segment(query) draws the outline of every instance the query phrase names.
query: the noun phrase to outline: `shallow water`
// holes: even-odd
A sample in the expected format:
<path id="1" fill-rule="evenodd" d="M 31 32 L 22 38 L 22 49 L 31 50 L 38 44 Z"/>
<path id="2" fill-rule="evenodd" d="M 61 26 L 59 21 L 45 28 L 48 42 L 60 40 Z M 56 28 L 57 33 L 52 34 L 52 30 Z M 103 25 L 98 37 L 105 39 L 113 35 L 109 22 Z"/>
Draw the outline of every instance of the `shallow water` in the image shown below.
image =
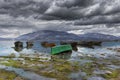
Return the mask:
<path id="1" fill-rule="evenodd" d="M 14 45 L 14 41 L 0 41 L 0 56 L 6 56 L 11 54 L 12 53 L 16 53 L 14 54 L 19 55 L 21 53 L 27 54 L 42 53 L 50 54 L 50 48 L 45 48 L 41 46 L 40 42 L 36 41 L 38 42 L 34 42 L 34 44 L 31 48 L 27 49 L 26 47 L 26 43 L 24 41 L 24 48 L 19 50 L 20 51 L 15 51 L 14 47 L 13 49 Z M 80 54 L 82 53 L 85 54 L 92 54 L 96 56 L 100 56 L 101 53 L 108 54 L 114 54 L 117 52 L 110 50 L 106 49 L 109 48 L 120 48 L 120 42 L 104 42 L 103 41 L 102 46 L 93 46 L 96 48 L 94 49 L 83 47 L 78 46 L 78 51 L 76 52 L 73 51 L 73 55 L 76 56 L 78 56 L 74 53 Z M 58 42 L 57 44 L 59 44 Z"/>
<path id="2" fill-rule="evenodd" d="M 78 51 L 72 51 L 72 54 L 68 54 L 61 57 L 58 55 L 60 58 L 63 58 L 63 57 L 68 60 L 66 60 L 71 62 L 79 62 L 79 64 L 78 64 L 81 67 L 82 65 L 88 65 L 88 67 L 86 69 L 88 70 L 87 73 L 84 67 L 86 67 L 86 66 L 83 66 L 82 68 L 80 68 L 80 71 L 79 71 L 75 73 L 73 72 L 69 74 L 69 77 L 71 78 L 70 80 L 83 80 L 83 77 L 86 77 L 89 72 L 89 70 L 91 71 L 90 69 L 92 69 L 93 68 L 93 73 L 92 73 L 93 75 L 88 77 L 87 80 L 107 80 L 104 78 L 100 76 L 97 76 L 99 74 L 107 74 L 105 73 L 106 71 L 109 72 L 109 68 L 110 70 L 120 69 L 120 64 L 117 62 L 120 61 L 120 57 L 119 56 L 115 56 L 116 54 L 119 54 L 120 52 L 118 52 L 114 50 L 110 50 L 108 48 L 120 48 L 120 42 L 104 42 L 102 43 L 102 46 L 94 46 L 94 49 L 91 48 L 87 48 L 87 47 L 81 47 L 81 46 L 77 46 L 78 49 Z M 40 58 L 41 60 L 39 60 L 37 59 L 36 63 L 30 63 L 28 64 L 28 63 L 25 63 L 25 65 L 31 66 L 31 65 L 36 65 L 37 66 L 36 63 L 38 63 L 39 65 L 38 65 L 38 67 L 41 67 L 39 65 L 43 65 L 43 64 L 39 64 L 39 61 L 41 61 L 44 62 L 48 60 L 52 61 L 50 59 L 51 59 L 51 55 L 50 55 L 50 48 L 45 48 L 41 46 L 40 42 L 34 42 L 34 46 L 31 47 L 31 48 L 28 49 L 26 46 L 26 43 L 24 42 L 24 46 L 23 49 L 18 49 L 18 50 L 16 50 L 14 49 L 14 42 L 13 41 L 0 41 L 0 56 L 7 56 L 10 55 L 11 53 L 13 53 L 18 56 L 22 54 L 23 57 L 21 57 L 21 59 L 18 58 L 14 58 L 15 61 L 19 60 L 18 61 L 21 61 L 23 64 L 24 65 L 24 62 L 25 60 L 24 56 L 26 56 L 29 57 L 31 59 L 31 58 L 37 57 L 37 58 Z M 29 80 L 53 80 L 51 78 L 47 78 L 37 74 L 29 71 L 25 71 L 23 66 L 23 69 L 22 68 L 20 69 L 19 68 L 14 68 L 14 66 L 13 67 L 8 66 L 7 68 L 6 66 L 2 66 L 1 64 L 0 69 L 4 69 L 9 71 L 14 71 L 17 74 L 25 78 L 29 79 Z M 53 66 L 51 65 L 51 62 L 49 63 L 49 66 L 48 66 L 45 68 L 45 72 L 48 69 L 49 70 L 49 67 Z M 3 61 L 5 63 L 6 61 L 9 61 L 10 58 L 7 58 L 5 60 L 3 59 Z M 107 68 L 107 70 L 102 70 L 100 68 Z M 98 66 L 98 67 L 96 67 L 98 63 L 98 65 L 102 65 L 100 67 Z M 54 72 L 54 68 L 49 71 L 53 71 Z M 83 72 L 81 72 L 81 69 L 83 69 Z M 46 58 L 50 58 L 46 60 Z M 44 59 L 41 59 L 41 58 L 44 58 Z M 37 77 L 34 79 L 34 77 Z M 59 45 L 59 43 L 57 43 Z M 96 58 L 98 58 L 98 60 Z M 21 59 L 23 59 L 22 61 Z M 56 65 L 54 65 L 55 67 Z M 34 68 L 33 69 L 34 70 Z"/>
<path id="3" fill-rule="evenodd" d="M 10 67 L 2 65 L 0 65 L 0 69 L 3 69 L 9 71 L 13 71 L 20 76 L 30 80 L 56 80 L 51 78 L 46 78 L 37 74 L 33 72 L 27 71 L 22 70 L 24 69 Z"/>

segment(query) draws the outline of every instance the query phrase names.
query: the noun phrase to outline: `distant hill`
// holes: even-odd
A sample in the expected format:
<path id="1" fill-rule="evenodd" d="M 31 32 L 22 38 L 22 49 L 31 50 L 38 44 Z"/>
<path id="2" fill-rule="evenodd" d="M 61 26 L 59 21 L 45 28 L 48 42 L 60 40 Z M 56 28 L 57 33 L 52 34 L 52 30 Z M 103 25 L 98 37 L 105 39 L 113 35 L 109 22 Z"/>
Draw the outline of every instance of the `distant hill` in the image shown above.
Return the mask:
<path id="1" fill-rule="evenodd" d="M 64 41 L 73 40 L 79 40 L 79 36 L 78 36 L 74 34 L 61 31 L 57 31 L 45 30 L 41 30 L 36 32 L 26 34 L 18 37 L 18 38 L 15 39 L 20 40 L 35 40 L 48 41 L 63 41 L 66 40 Z"/>
<path id="2" fill-rule="evenodd" d="M 30 40 L 34 40 L 47 41 L 77 41 L 75 40 L 80 41 L 109 41 L 116 40 L 120 40 L 120 38 L 112 35 L 109 35 L 97 33 L 88 33 L 80 35 L 78 35 L 74 34 L 61 31 L 57 31 L 45 30 L 40 30 L 42 31 L 38 31 L 31 33 L 27 33 L 29 34 L 22 35 L 15 39 L 18 40 L 28 40 L 26 41 Z"/>
<path id="3" fill-rule="evenodd" d="M 87 33 L 85 34 L 79 35 L 80 39 L 83 40 L 96 41 L 107 41 L 120 40 L 120 38 L 112 35 L 108 35 L 99 33 Z"/>

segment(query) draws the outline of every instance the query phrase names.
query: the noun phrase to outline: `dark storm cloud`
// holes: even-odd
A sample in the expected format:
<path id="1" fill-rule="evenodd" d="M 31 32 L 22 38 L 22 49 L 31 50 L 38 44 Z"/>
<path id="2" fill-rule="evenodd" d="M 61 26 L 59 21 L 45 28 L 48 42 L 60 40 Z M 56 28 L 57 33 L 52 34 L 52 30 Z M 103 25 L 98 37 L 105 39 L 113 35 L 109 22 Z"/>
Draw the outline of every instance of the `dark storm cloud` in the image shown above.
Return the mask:
<path id="1" fill-rule="evenodd" d="M 120 23 L 120 15 L 119 17 L 120 14 L 116 14 L 118 15 L 106 15 L 102 16 L 104 15 L 100 16 L 96 16 L 89 18 L 84 19 L 76 21 L 75 24 L 76 25 L 90 25 L 103 24 L 112 24 L 110 25 Z"/>
<path id="2" fill-rule="evenodd" d="M 21 16 L 26 17 L 32 16 L 36 19 L 51 20 L 72 20 L 88 18 L 96 16 L 104 16 L 102 17 L 109 15 L 113 15 L 120 12 L 120 6 L 119 4 L 120 0 L 23 0 L 0 0 L 2 4 L 0 4 L 0 14 L 8 14 L 15 17 Z"/>
<path id="3" fill-rule="evenodd" d="M 21 30 L 19 31 L 26 33 L 30 31 L 27 29 L 38 30 L 44 30 L 48 29 L 53 30 L 61 30 L 65 31 L 72 30 L 79 30 L 79 29 L 83 30 L 87 32 L 86 30 L 92 31 L 96 30 L 97 31 L 100 27 L 102 32 L 104 30 L 102 29 L 106 29 L 108 33 L 108 30 L 112 31 L 112 28 L 117 27 L 119 27 L 119 25 L 115 25 L 120 23 L 120 0 L 0 0 L 0 29 L 6 29 L 6 30 L 10 29 L 13 30 L 11 29 Z M 102 27 L 101 29 L 102 24 L 106 26 L 104 28 Z M 6 31 L 2 32 L 5 33 Z M 99 28 L 94 28 L 97 27 Z M 98 25 L 100 26 L 97 26 Z"/>
<path id="4" fill-rule="evenodd" d="M 54 1 L 50 7 L 49 8 L 44 14 L 57 17 L 64 20 L 72 20 L 79 19 L 83 17 L 84 17 L 84 12 L 83 14 L 84 10 L 83 12 L 84 8 L 86 8 L 91 5 L 93 4 L 93 0 L 63 0 L 59 1 L 61 0 L 57 1 L 58 0 Z"/>
<path id="5" fill-rule="evenodd" d="M 90 5 L 90 3 L 91 5 L 93 0 L 65 0 L 64 2 L 60 3 L 58 2 L 56 3 L 58 6 L 65 7 L 69 8 L 78 6 L 81 7 L 86 7 Z"/>
<path id="6" fill-rule="evenodd" d="M 50 21 L 48 20 L 62 20 L 58 17 L 49 15 L 36 15 L 35 14 L 34 19 L 39 19 L 46 20 Z"/>
<path id="7" fill-rule="evenodd" d="M 31 0 L 26 0 L 24 1 L 20 0 L 22 1 L 18 0 L 4 0 L 4 3 L 2 4 L 0 4 L 0 13 L 3 14 L 8 14 L 15 17 L 21 16 L 21 15 L 25 17 L 28 17 L 34 14 L 42 14 L 48 9 L 50 5 L 48 4 L 51 2 L 47 1 L 48 2 L 42 1 L 38 2 Z"/>
<path id="8" fill-rule="evenodd" d="M 53 3 L 50 7 L 45 13 L 46 14 L 52 16 L 58 17 L 65 20 L 72 20 L 86 18 L 97 16 L 113 15 L 120 12 L 120 7 L 119 2 L 120 2 L 119 0 L 113 1 L 115 0 L 100 0 L 102 1 L 96 0 L 66 0 L 62 1 L 58 1 L 54 2 Z"/>

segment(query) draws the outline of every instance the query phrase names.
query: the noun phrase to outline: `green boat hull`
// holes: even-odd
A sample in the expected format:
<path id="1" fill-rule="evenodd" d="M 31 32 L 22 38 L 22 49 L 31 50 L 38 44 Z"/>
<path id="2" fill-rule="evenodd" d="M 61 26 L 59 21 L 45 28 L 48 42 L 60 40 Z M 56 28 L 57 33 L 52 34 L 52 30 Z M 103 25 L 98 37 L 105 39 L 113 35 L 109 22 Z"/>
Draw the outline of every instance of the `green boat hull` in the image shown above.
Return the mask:
<path id="1" fill-rule="evenodd" d="M 59 45 L 61 46 L 56 46 L 51 48 L 51 54 L 55 55 L 66 51 L 72 50 L 72 49 L 71 45 Z"/>

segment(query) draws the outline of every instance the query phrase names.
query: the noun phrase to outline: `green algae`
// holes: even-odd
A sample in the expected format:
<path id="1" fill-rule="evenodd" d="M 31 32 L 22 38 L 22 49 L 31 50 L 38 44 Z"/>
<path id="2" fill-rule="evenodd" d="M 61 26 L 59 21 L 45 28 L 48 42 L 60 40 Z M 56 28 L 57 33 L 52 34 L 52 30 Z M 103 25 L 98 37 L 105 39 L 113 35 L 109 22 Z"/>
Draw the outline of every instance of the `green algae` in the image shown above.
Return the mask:
<path id="1" fill-rule="evenodd" d="M 112 64 L 119 65 L 118 61 L 120 61 L 115 59 L 113 61 L 110 59 L 99 59 L 91 57 L 85 57 L 85 59 L 83 57 L 83 60 L 92 60 L 90 62 L 86 62 L 82 64 L 79 64 L 82 62 L 73 61 L 75 62 L 68 61 L 63 59 L 57 58 L 56 57 L 50 60 L 37 57 L 36 58 L 34 57 L 30 58 L 32 57 L 23 57 L 22 55 L 23 60 L 14 60 L 11 58 L 7 58 L 9 59 L 5 61 L 9 61 L 7 62 L 0 63 L 7 66 L 10 66 L 25 69 L 23 70 L 27 70 L 33 72 L 34 72 L 42 76 L 44 76 L 50 78 L 54 78 L 58 80 L 70 80 L 68 76 L 72 73 L 75 73 L 81 71 L 81 72 L 85 72 L 86 74 L 85 79 L 86 79 L 91 76 L 96 74 L 93 73 L 93 72 L 95 69 L 106 70 L 111 70 L 107 68 L 108 63 L 109 64 Z M 118 77 L 118 75 L 116 74 L 120 74 L 113 71 L 112 72 L 111 74 L 103 74 L 99 76 L 106 78 L 104 79 L 110 79 Z"/>
<path id="2" fill-rule="evenodd" d="M 18 76 L 13 72 L 11 72 L 3 70 L 0 69 L 0 80 L 13 80 Z"/>
<path id="3" fill-rule="evenodd" d="M 81 72 L 85 72 L 86 73 L 86 77 L 88 77 L 92 75 L 95 67 L 93 63 L 91 62 L 86 62 L 88 63 L 84 63 L 84 64 L 80 66 L 80 70 Z"/>
<path id="4" fill-rule="evenodd" d="M 56 78 L 58 80 L 69 80 L 68 77 L 68 76 L 70 73 L 79 71 L 79 65 L 76 63 L 71 63 L 68 61 L 67 61 L 60 59 L 56 59 L 53 61 L 54 60 L 46 61 L 40 61 L 40 59 L 38 58 L 34 59 L 36 58 L 31 59 L 29 58 L 25 58 L 24 61 L 25 63 L 24 64 L 22 63 L 23 61 L 14 60 L 10 59 L 6 61 L 9 61 L 6 63 L 2 62 L 4 63 L 0 63 L 7 66 L 10 66 L 18 68 L 22 68 L 26 70 L 32 71 L 41 75 L 52 78 Z M 56 74 L 58 75 L 60 76 L 56 76 Z"/>
<path id="5" fill-rule="evenodd" d="M 69 62 L 65 62 L 64 60 L 64 62 L 61 60 L 55 60 L 59 62 L 60 63 L 54 62 L 50 63 L 52 64 L 52 67 L 50 71 L 45 71 L 41 72 L 42 75 L 48 77 L 56 78 L 58 80 L 69 80 L 68 76 L 70 73 L 79 71 L 79 69 L 78 65 L 73 65 Z M 61 63 L 61 61 L 62 61 L 62 62 Z M 49 66 L 48 65 L 48 67 L 49 67 Z M 56 76 L 57 75 L 59 76 Z"/>
<path id="6" fill-rule="evenodd" d="M 3 65 L 15 67 L 19 68 L 21 66 L 22 62 L 15 60 L 10 59 L 6 61 L 9 61 L 7 62 L 2 62 L 1 64 Z"/>

